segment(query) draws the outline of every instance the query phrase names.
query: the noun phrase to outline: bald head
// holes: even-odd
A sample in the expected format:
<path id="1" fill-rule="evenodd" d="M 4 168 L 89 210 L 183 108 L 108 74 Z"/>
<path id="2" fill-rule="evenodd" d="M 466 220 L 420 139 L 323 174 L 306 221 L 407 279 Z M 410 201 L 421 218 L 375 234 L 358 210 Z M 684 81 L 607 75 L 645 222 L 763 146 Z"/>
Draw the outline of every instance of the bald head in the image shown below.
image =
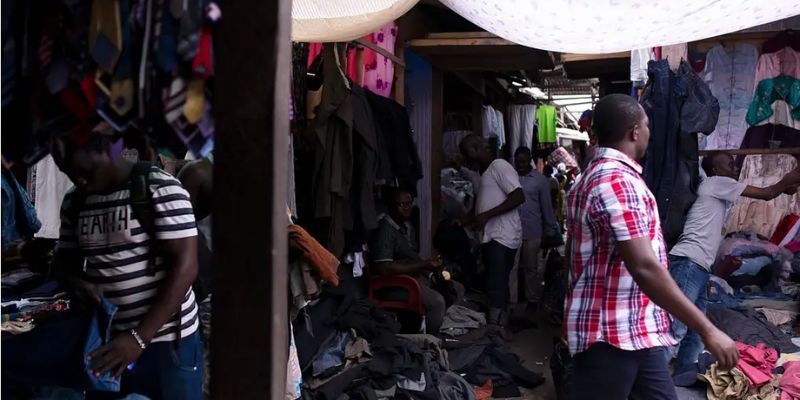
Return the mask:
<path id="1" fill-rule="evenodd" d="M 714 152 L 704 157 L 701 164 L 702 167 L 708 177 L 717 176 L 726 176 L 734 179 L 738 179 L 738 169 L 736 165 L 734 157 L 728 154 L 720 152 Z"/>

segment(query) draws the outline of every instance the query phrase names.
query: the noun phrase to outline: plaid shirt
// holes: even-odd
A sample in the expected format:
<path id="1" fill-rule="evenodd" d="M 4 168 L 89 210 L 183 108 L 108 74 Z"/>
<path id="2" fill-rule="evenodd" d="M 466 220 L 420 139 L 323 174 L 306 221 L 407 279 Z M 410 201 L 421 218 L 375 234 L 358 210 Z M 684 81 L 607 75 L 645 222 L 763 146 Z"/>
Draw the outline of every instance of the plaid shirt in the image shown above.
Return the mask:
<path id="1" fill-rule="evenodd" d="M 651 241 L 653 250 L 664 267 L 668 269 L 668 260 L 655 199 L 641 177 L 642 167 L 621 152 L 608 148 L 598 148 L 596 157 L 568 195 L 568 232 L 570 243 L 570 282 L 566 305 L 565 324 L 570 350 L 573 354 L 585 351 L 594 343 L 603 342 L 624 350 L 636 350 L 677 344 L 670 332 L 670 321 L 666 312 L 650 300 L 633 280 L 616 248 L 616 242 L 648 237 Z"/>

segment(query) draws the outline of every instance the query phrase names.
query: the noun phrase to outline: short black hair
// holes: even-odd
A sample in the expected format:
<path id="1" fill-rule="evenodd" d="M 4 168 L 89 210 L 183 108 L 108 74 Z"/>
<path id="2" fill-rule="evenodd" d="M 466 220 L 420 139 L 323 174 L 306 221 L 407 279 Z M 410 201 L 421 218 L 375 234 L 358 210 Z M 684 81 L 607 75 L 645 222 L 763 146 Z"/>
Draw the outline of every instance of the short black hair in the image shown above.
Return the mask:
<path id="1" fill-rule="evenodd" d="M 708 177 L 716 175 L 713 171 L 716 163 L 716 159 L 726 153 L 716 151 L 712 152 L 704 157 L 701 163 L 701 166 L 705 172 Z"/>
<path id="2" fill-rule="evenodd" d="M 514 154 L 514 157 L 516 157 L 520 155 L 528 155 L 532 156 L 532 152 L 531 149 L 525 146 L 518 147 Z"/>
<path id="3" fill-rule="evenodd" d="M 409 194 L 412 198 L 416 198 L 414 192 L 410 189 L 406 187 L 401 186 L 399 187 L 387 187 L 385 193 L 385 198 L 388 204 L 391 204 L 394 200 L 396 198 L 403 194 Z"/>
<path id="4" fill-rule="evenodd" d="M 633 126 L 641 121 L 644 116 L 641 108 L 636 100 L 632 96 L 621 94 L 610 94 L 600 99 L 595 107 L 593 114 L 593 132 L 596 136 L 600 145 L 609 145 L 618 143 L 623 140 L 624 136 Z"/>
<path id="5" fill-rule="evenodd" d="M 75 127 L 70 131 L 53 138 L 53 142 L 51 148 L 51 153 L 56 164 L 62 168 L 66 167 L 69 157 L 80 151 L 85 151 L 91 153 L 102 153 L 107 152 L 113 140 L 109 135 L 94 131 L 97 123 L 93 120 Z"/>
<path id="6" fill-rule="evenodd" d="M 478 135 L 474 134 L 469 134 L 462 139 L 459 144 L 459 149 L 462 156 L 466 156 L 466 147 L 470 141 L 474 140 L 478 140 L 482 139 Z"/>

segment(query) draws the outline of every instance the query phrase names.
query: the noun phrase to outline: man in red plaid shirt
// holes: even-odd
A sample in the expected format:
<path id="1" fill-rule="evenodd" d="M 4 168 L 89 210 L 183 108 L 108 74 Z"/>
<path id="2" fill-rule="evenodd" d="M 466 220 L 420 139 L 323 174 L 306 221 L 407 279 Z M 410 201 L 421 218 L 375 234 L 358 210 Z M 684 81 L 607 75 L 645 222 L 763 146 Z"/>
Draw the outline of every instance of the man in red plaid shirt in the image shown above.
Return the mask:
<path id="1" fill-rule="evenodd" d="M 670 332 L 670 320 L 673 316 L 701 334 L 707 348 L 717 359 L 722 370 L 732 369 L 738 360 L 738 352 L 734 342 L 711 323 L 680 290 L 669 274 L 667 255 L 655 199 L 641 177 L 642 167 L 635 161 L 645 156 L 650 135 L 648 118 L 639 104 L 629 95 L 613 94 L 600 99 L 594 111 L 594 130 L 600 146 L 595 157 L 569 194 L 567 219 L 569 240 L 570 282 L 565 314 L 565 328 L 570 351 L 574 356 L 574 381 L 569 394 L 572 399 L 627 399 L 631 396 L 650 399 L 678 399 L 668 369 L 668 347 L 676 344 Z"/>

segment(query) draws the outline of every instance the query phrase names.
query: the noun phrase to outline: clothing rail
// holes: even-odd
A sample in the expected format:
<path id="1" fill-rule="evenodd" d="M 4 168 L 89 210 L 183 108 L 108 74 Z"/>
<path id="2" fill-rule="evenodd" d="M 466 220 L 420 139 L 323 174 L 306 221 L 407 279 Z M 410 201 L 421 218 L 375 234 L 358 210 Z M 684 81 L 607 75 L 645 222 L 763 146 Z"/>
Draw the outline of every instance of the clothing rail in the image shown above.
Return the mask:
<path id="1" fill-rule="evenodd" d="M 791 148 L 779 148 L 757 149 L 741 149 L 719 150 L 707 150 L 699 151 L 699 155 L 702 156 L 708 155 L 714 153 L 723 153 L 733 155 L 759 155 L 782 154 L 792 154 L 796 155 L 800 154 L 800 147 L 793 147 Z"/>

